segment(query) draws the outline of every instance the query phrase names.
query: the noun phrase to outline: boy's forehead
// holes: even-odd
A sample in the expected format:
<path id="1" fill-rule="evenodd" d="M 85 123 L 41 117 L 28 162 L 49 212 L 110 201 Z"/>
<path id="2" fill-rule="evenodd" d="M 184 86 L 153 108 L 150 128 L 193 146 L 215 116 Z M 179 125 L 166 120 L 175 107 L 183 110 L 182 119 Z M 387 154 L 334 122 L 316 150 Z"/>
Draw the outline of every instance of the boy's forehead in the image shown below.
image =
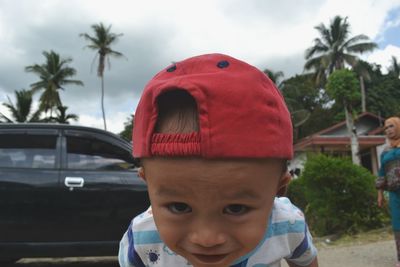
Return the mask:
<path id="1" fill-rule="evenodd" d="M 256 160 L 252 161 L 248 160 L 243 161 L 237 160 L 233 161 L 217 160 L 219 161 L 201 159 L 189 161 L 182 159 L 161 159 L 148 159 L 144 161 L 144 172 L 151 195 L 162 198 L 171 199 L 169 198 L 193 199 L 197 201 L 224 201 L 235 202 L 235 200 L 240 200 L 259 201 L 276 194 L 276 188 L 282 174 L 280 161 L 265 161 L 263 165 L 260 160 Z"/>
<path id="2" fill-rule="evenodd" d="M 242 183 L 239 185 L 231 183 L 224 184 L 222 189 L 213 183 L 202 186 L 197 183 L 191 183 L 187 184 L 183 183 L 176 183 L 172 184 L 168 183 L 156 185 L 152 184 L 148 186 L 155 188 L 155 195 L 163 197 L 171 197 L 188 196 L 204 195 L 204 191 L 209 194 L 214 192 L 215 196 L 220 199 L 232 200 L 237 199 L 243 199 L 256 200 L 260 198 L 265 193 L 263 189 L 260 193 L 260 184 L 256 183 L 246 183 Z"/>
<path id="3" fill-rule="evenodd" d="M 201 179 L 210 179 L 211 181 L 221 178 L 228 177 L 230 183 L 241 183 L 247 181 L 249 176 L 256 175 L 263 176 L 268 173 L 277 173 L 281 175 L 283 169 L 286 165 L 285 161 L 278 159 L 204 159 L 199 157 L 193 158 L 187 158 L 155 157 L 153 158 L 146 158 L 142 160 L 145 173 L 151 175 L 157 175 L 161 177 L 177 176 L 181 176 L 186 179 L 196 178 Z"/>

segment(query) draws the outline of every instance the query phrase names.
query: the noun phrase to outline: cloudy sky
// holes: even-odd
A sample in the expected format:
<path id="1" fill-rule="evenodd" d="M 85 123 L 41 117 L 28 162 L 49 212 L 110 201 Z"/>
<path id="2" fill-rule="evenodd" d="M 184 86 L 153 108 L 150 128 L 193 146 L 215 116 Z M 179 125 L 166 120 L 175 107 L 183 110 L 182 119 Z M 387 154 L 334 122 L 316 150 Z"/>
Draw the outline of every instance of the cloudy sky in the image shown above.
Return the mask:
<path id="1" fill-rule="evenodd" d="M 100 81 L 96 75 L 96 68 L 90 69 L 96 52 L 83 47 L 87 44 L 78 34 L 83 33 L 92 34 L 90 26 L 100 22 L 112 26 L 112 32 L 124 34 L 113 49 L 124 54 L 127 59 L 111 59 L 111 68 L 105 71 L 105 103 L 108 129 L 116 133 L 120 132 L 127 117 L 134 112 L 141 92 L 147 81 L 158 71 L 171 63 L 194 55 L 217 52 L 231 55 L 263 69 L 267 68 L 277 71 L 283 71 L 286 78 L 303 72 L 304 52 L 318 35 L 314 27 L 321 23 L 327 25 L 335 15 L 348 16 L 352 35 L 365 34 L 380 45 L 375 52 L 365 55 L 362 59 L 382 65 L 384 71 L 390 63 L 391 56 L 396 56 L 400 61 L 400 0 L 204 0 L 200 1 L 184 0 L 155 1 L 123 0 L 106 1 L 100 0 L 0 0 L 0 103 L 7 101 L 7 95 L 14 101 L 14 90 L 29 89 L 30 84 L 37 81 L 39 77 L 24 71 L 25 66 L 44 63 L 43 51 L 53 50 L 65 58 L 74 58 L 70 66 L 78 70 L 75 78 L 84 82 L 84 87 L 69 86 L 61 94 L 62 102 L 69 107 L 69 112 L 78 114 L 80 118 L 76 124 L 103 128 L 100 105 Z M 6 108 L 0 104 L 0 111 L 7 114 Z"/>

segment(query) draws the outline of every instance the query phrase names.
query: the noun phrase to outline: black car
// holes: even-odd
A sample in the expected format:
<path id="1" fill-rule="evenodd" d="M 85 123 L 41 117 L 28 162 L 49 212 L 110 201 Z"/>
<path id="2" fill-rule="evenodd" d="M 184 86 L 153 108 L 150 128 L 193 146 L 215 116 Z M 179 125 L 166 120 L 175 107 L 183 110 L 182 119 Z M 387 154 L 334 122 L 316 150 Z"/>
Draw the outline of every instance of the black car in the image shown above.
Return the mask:
<path id="1" fill-rule="evenodd" d="M 149 206 L 146 184 L 137 176 L 135 159 L 131 156 L 131 144 L 118 136 L 102 130 L 87 127 L 58 124 L 12 124 L 0 123 L 0 262 L 10 261 L 25 257 L 51 257 L 117 255 L 119 241 L 133 217 L 142 212 Z"/>

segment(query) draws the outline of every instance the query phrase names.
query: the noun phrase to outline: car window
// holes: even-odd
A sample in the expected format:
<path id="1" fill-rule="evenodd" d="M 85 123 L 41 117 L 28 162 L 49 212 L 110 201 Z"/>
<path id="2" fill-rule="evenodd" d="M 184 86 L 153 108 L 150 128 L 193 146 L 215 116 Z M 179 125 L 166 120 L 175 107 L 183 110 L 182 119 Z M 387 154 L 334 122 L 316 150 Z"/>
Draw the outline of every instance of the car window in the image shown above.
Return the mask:
<path id="1" fill-rule="evenodd" d="M 109 170 L 121 170 L 134 169 L 134 163 L 129 151 L 123 149 L 119 147 L 101 140 L 81 137 L 67 136 L 67 168 L 70 169 Z"/>
<path id="2" fill-rule="evenodd" d="M 2 134 L 0 137 L 0 167 L 34 168 L 55 168 L 56 156 L 56 136 L 48 135 L 37 135 L 15 134 Z"/>

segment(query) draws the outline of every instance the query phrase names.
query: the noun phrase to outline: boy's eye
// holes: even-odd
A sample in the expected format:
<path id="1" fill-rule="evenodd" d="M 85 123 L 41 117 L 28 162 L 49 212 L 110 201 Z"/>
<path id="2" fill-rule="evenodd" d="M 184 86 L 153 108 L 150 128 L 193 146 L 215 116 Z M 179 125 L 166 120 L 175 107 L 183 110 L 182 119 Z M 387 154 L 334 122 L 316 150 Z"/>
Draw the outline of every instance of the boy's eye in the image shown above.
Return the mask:
<path id="1" fill-rule="evenodd" d="M 191 212 L 191 207 L 184 203 L 172 203 L 167 206 L 168 210 L 175 214 L 182 214 Z"/>
<path id="2" fill-rule="evenodd" d="M 224 213 L 231 215 L 241 215 L 247 212 L 250 209 L 247 206 L 239 204 L 231 204 L 233 205 L 228 205 L 228 206 L 224 208 Z"/>

